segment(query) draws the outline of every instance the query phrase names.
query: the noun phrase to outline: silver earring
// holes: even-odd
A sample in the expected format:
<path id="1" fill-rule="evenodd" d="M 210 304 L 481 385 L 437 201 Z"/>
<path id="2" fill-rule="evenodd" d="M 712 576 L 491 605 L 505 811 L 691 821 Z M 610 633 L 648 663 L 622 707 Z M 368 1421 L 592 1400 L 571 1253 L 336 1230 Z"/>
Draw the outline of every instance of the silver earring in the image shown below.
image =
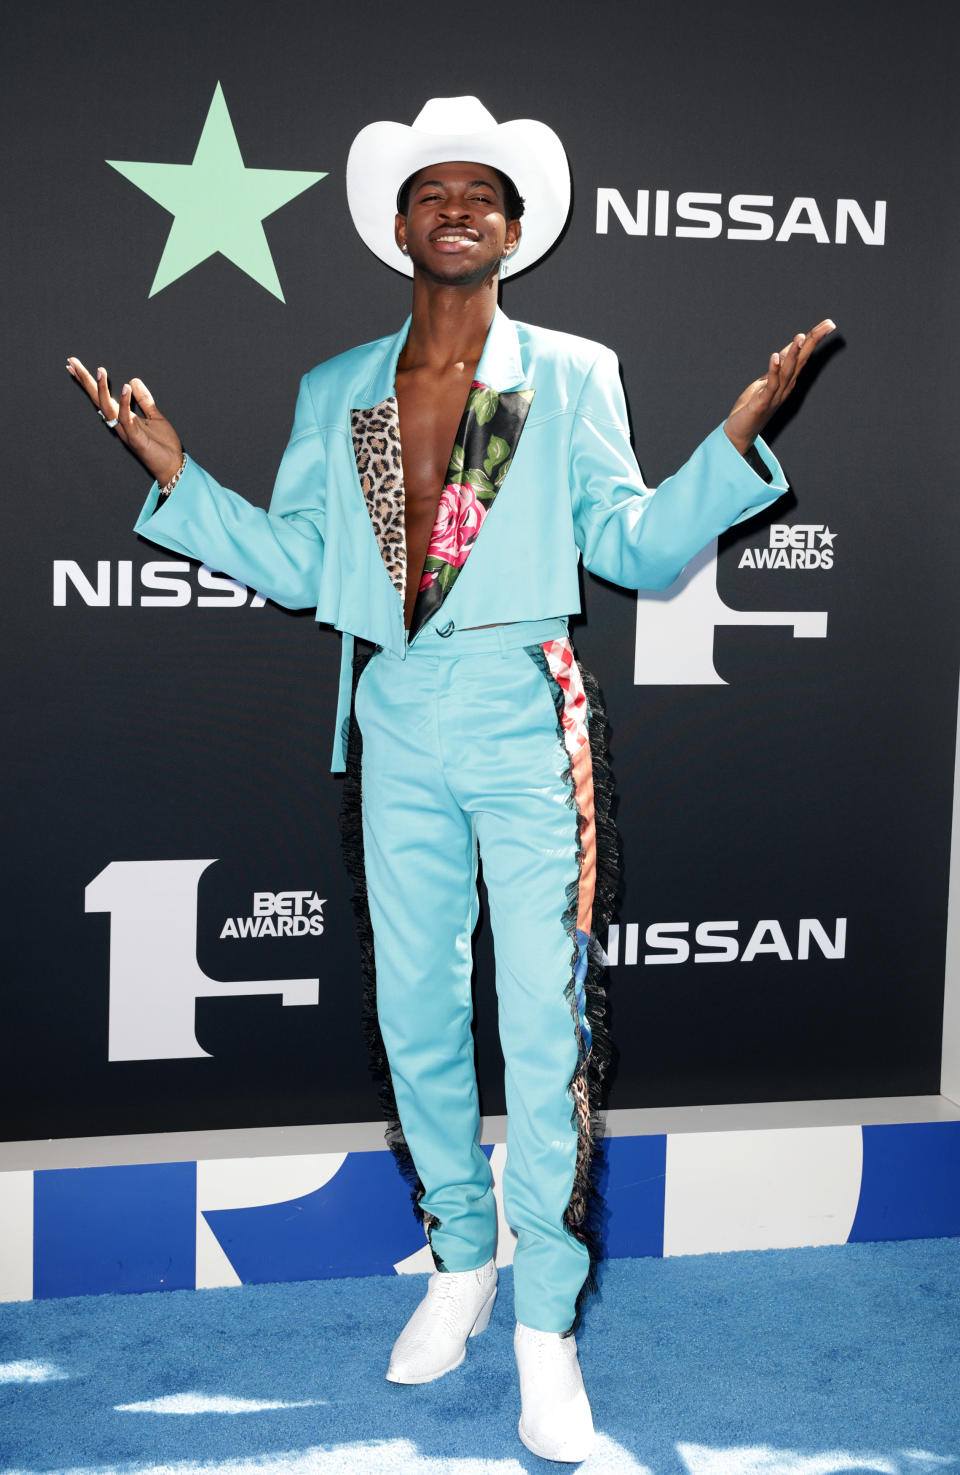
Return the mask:
<path id="1" fill-rule="evenodd" d="M 403 254 L 408 254 L 408 247 L 405 242 L 400 248 Z"/>

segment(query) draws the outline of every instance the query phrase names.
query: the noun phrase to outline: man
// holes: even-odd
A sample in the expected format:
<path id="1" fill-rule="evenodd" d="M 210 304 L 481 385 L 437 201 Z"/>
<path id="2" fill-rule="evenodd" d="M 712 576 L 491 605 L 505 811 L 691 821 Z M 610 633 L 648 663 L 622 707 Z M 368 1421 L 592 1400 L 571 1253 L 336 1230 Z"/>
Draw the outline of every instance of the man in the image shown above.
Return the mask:
<path id="1" fill-rule="evenodd" d="M 416 1202 L 437 1264 L 425 1297 L 395 1345 L 386 1376 L 402 1384 L 432 1381 L 463 1361 L 467 1339 L 486 1328 L 496 1293 L 496 1216 L 488 1162 L 481 1150 L 471 1031 L 470 939 L 476 920 L 476 855 L 482 855 L 494 936 L 509 1123 L 505 1205 L 519 1239 L 515 1256 L 516 1352 L 523 1400 L 519 1436 L 534 1453 L 559 1461 L 584 1459 L 594 1431 L 571 1332 L 591 1269 L 591 1118 L 602 1067 L 600 966 L 589 950 L 595 909 L 612 901 L 608 785 L 595 732 L 601 718 L 596 690 L 576 666 L 565 617 L 579 608 L 577 563 L 628 587 L 664 587 L 708 540 L 787 490 L 778 464 L 757 436 L 830 322 L 792 340 L 679 472 L 651 495 L 634 460 L 614 355 L 586 340 L 510 322 L 496 306 L 499 277 L 536 261 L 559 237 L 569 209 L 569 172 L 561 143 L 547 126 L 526 119 L 499 125 L 475 98 L 432 99 L 412 125 L 373 123 L 356 138 L 346 167 L 349 204 L 361 237 L 381 258 L 413 275 L 413 314 L 398 334 L 346 353 L 306 374 L 269 514 L 227 491 L 184 456 L 179 438 L 138 379 L 112 398 L 104 369 L 94 379 L 75 358 L 67 363 L 109 424 L 157 477 L 136 527 L 153 540 L 226 571 L 288 606 L 311 607 L 345 634 L 333 767 L 362 777 L 362 808 L 346 806 L 345 843 L 372 926 L 377 1015 L 399 1119 L 388 1135 L 400 1158 L 411 1153 Z M 353 637 L 367 644 L 354 661 Z"/>

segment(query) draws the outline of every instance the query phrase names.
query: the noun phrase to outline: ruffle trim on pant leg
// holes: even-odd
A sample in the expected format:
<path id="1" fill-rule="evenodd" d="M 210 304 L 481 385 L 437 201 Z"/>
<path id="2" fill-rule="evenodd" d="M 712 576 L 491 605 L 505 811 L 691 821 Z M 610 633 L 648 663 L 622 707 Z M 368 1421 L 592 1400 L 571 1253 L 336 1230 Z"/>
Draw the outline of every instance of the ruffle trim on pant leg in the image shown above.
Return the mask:
<path id="1" fill-rule="evenodd" d="M 602 1087 L 611 1058 L 612 1045 L 608 1028 L 604 954 L 597 937 L 605 934 L 613 914 L 620 878 L 620 843 L 612 815 L 614 788 L 609 756 L 609 731 L 606 712 L 599 686 L 591 672 L 579 666 L 589 706 L 588 728 L 592 765 L 596 844 L 596 876 L 591 934 L 587 944 L 587 966 L 584 984 L 584 1013 L 591 1043 L 585 1050 L 584 1034 L 577 1019 L 579 1056 L 571 1087 L 577 1111 L 579 1134 L 574 1186 L 566 1216 L 567 1228 L 589 1249 L 590 1269 L 578 1297 L 570 1333 L 577 1331 L 586 1298 L 596 1290 L 596 1268 L 603 1255 L 604 1200 L 598 1184 L 603 1164 L 602 1148 L 603 1122 L 599 1114 Z M 568 931 L 576 938 L 578 885 L 570 885 L 564 921 Z M 579 942 L 575 940 L 575 964 L 579 957 Z M 578 815 L 581 831 L 585 820 Z M 568 990 L 575 995 L 572 979 Z"/>
<path id="2" fill-rule="evenodd" d="M 386 1123 L 385 1138 L 403 1178 L 409 1187 L 415 1216 L 424 1226 L 428 1240 L 439 1221 L 421 1207 L 425 1189 L 417 1171 L 401 1125 L 386 1051 L 377 1015 L 377 991 L 374 940 L 367 893 L 362 822 L 362 738 L 356 718 L 354 700 L 360 675 L 377 648 L 359 640 L 355 647 L 351 706 L 346 747 L 346 767 L 341 798 L 340 819 L 342 852 L 347 871 L 353 885 L 352 903 L 359 946 L 362 987 L 361 1025 L 369 1057 L 369 1068 L 378 1089 L 379 1106 Z M 438 1269 L 445 1268 L 434 1252 L 434 1259 Z"/>
<path id="3" fill-rule="evenodd" d="M 607 929 L 613 912 L 620 878 L 619 838 L 611 815 L 614 789 L 609 759 L 607 717 L 599 686 L 592 674 L 578 665 L 588 706 L 587 726 L 592 768 L 596 861 L 592 922 L 588 939 L 578 929 L 581 877 L 584 855 L 582 836 L 588 821 L 577 804 L 573 758 L 562 777 L 569 787 L 568 804 L 578 812 L 578 875 L 568 886 L 563 922 L 573 944 L 571 974 L 566 989 L 573 1016 L 579 1057 L 569 1087 L 574 1104 L 573 1120 L 578 1136 L 574 1181 L 564 1217 L 565 1228 L 589 1250 L 589 1269 L 576 1301 L 574 1319 L 567 1336 L 579 1328 L 585 1299 L 597 1289 L 596 1268 L 603 1255 L 604 1200 L 600 1188 L 603 1124 L 599 1114 L 602 1084 L 611 1058 L 611 1042 L 606 1023 L 606 994 L 603 953 L 596 936 Z M 555 700 L 560 740 L 567 746 L 563 721 L 566 697 L 541 646 L 530 646 L 528 653 L 544 674 Z"/>

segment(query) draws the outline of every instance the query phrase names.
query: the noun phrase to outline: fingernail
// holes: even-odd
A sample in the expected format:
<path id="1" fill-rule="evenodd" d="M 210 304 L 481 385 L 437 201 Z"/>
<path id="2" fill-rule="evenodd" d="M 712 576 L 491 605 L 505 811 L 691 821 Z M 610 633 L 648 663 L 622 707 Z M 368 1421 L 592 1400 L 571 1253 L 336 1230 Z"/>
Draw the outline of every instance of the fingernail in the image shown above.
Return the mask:
<path id="1" fill-rule="evenodd" d="M 98 367 L 96 375 L 97 381 L 99 381 L 103 378 L 104 372 L 103 367 Z"/>
<path id="2" fill-rule="evenodd" d="M 779 367 L 780 361 L 780 356 L 778 352 L 773 353 L 773 360 L 775 365 Z"/>
<path id="3" fill-rule="evenodd" d="M 131 387 L 129 383 L 125 383 L 123 387 L 122 393 L 124 396 L 129 395 L 131 391 Z"/>
<path id="4" fill-rule="evenodd" d="M 826 319 L 826 325 L 829 330 L 835 330 L 836 326 L 835 322 L 831 319 Z"/>

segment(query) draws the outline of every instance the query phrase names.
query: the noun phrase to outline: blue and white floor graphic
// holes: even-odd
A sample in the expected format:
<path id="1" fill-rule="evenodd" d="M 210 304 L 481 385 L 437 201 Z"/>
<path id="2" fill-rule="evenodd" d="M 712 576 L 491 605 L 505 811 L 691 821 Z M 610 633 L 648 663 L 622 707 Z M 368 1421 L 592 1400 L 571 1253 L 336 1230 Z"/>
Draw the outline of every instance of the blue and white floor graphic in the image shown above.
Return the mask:
<path id="1" fill-rule="evenodd" d="M 386 1150 L 7 1172 L 0 1174 L 0 1300 L 224 1286 L 425 1271 L 431 1268 L 429 1253 L 390 1154 Z M 814 1127 L 609 1137 L 605 1144 L 606 1244 L 609 1257 L 663 1256 L 960 1235 L 960 1120 L 895 1125 Z M 501 1144 L 488 1148 L 501 1213 L 499 1264 L 511 1264 L 514 1239 L 503 1217 L 499 1188 L 507 1149 Z"/>

